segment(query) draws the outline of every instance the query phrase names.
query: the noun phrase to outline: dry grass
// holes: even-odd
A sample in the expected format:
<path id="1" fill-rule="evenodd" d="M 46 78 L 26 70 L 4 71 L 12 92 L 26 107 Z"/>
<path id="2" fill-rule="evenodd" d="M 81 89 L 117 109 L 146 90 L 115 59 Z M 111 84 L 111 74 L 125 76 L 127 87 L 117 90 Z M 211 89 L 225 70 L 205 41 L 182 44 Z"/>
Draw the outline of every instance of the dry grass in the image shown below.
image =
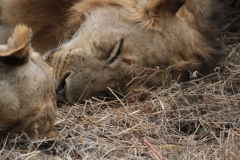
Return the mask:
<path id="1" fill-rule="evenodd" d="M 84 104 L 76 104 L 72 106 L 65 105 L 61 105 L 58 111 L 55 128 L 60 131 L 61 138 L 56 141 L 50 141 L 46 140 L 35 142 L 21 139 L 21 137 L 17 137 L 10 141 L 9 145 L 4 145 L 0 151 L 0 155 L 1 159 L 50 159 L 58 160 L 63 159 L 69 160 L 74 159 L 160 159 L 186 160 L 211 159 L 217 160 L 224 159 L 240 159 L 240 49 L 240 20 L 238 11 L 240 7 L 240 2 L 233 0 L 227 2 L 231 9 L 227 27 L 228 31 L 223 38 L 225 59 L 222 63 L 222 67 L 216 69 L 214 73 L 203 78 L 197 79 L 181 84 L 173 82 L 167 87 L 160 88 L 154 91 L 141 89 L 137 90 L 123 98 L 110 101 L 101 101 L 96 99 L 93 101 L 89 101 Z"/>

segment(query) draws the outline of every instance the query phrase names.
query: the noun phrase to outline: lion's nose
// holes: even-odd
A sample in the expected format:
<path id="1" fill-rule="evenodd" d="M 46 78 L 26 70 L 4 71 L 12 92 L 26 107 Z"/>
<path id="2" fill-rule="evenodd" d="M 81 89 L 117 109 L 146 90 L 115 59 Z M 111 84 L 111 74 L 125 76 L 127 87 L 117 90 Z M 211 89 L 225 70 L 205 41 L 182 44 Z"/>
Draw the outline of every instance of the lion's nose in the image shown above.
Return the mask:
<path id="1" fill-rule="evenodd" d="M 58 89 L 56 90 L 57 98 L 57 102 L 67 102 L 67 100 L 65 94 L 65 90 L 66 86 L 63 86 L 65 87 L 60 90 Z"/>
<path id="2" fill-rule="evenodd" d="M 64 78 L 63 78 L 61 83 L 60 84 L 57 88 L 56 91 L 57 97 L 57 101 L 60 102 L 68 102 L 67 98 L 66 97 L 66 92 L 65 94 L 66 90 L 66 86 L 67 84 L 66 80 L 70 75 L 72 73 L 69 73 L 65 74 Z"/>

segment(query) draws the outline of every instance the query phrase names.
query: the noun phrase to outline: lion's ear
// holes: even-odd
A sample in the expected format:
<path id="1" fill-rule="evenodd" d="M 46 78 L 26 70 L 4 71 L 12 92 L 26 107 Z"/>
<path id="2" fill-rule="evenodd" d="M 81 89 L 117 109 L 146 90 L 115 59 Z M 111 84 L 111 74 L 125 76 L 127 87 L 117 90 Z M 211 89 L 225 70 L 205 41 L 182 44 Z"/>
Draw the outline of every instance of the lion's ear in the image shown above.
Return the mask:
<path id="1" fill-rule="evenodd" d="M 28 58 L 30 51 L 31 48 L 30 43 L 32 36 L 32 30 L 26 26 L 21 24 L 17 26 L 16 26 L 14 31 L 12 35 L 8 40 L 8 42 L 4 49 L 0 51 L 0 60 L 5 63 L 13 65 L 16 63 L 17 64 L 25 62 Z"/>
<path id="2" fill-rule="evenodd" d="M 172 14 L 175 15 L 182 6 L 186 1 L 187 0 L 164 0 L 164 1 L 161 7 L 163 11 L 163 12 L 167 12 Z"/>
<path id="3" fill-rule="evenodd" d="M 146 0 L 143 2 L 139 2 L 138 6 L 137 4 L 137 9 L 135 13 L 133 15 L 133 20 L 137 21 L 138 22 L 144 27 L 148 29 L 161 30 L 161 27 L 164 22 L 164 19 L 168 17 L 166 16 L 171 16 L 176 14 L 177 12 L 182 6 L 185 2 L 187 0 Z"/>

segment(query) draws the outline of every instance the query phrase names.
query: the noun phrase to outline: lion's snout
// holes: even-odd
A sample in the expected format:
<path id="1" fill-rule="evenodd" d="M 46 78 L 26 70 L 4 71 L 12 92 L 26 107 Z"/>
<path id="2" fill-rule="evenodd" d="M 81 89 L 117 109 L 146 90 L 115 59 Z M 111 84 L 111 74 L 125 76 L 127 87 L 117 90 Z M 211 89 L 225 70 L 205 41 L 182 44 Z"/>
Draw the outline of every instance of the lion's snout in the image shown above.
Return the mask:
<path id="1" fill-rule="evenodd" d="M 66 93 L 67 81 L 67 77 L 68 79 L 71 74 L 72 73 L 66 73 L 60 83 L 57 87 L 56 92 L 56 97 L 58 102 L 66 102 L 68 101 L 66 97 Z"/>

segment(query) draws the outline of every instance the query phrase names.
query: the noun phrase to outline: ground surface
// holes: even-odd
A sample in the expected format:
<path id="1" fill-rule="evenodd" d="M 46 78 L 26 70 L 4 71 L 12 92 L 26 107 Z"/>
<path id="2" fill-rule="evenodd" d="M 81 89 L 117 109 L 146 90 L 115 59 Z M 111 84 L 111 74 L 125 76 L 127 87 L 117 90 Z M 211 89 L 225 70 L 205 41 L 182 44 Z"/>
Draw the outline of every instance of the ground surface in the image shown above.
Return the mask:
<path id="1" fill-rule="evenodd" d="M 160 88 L 156 91 L 145 90 L 143 89 L 137 90 L 123 98 L 110 101 L 89 101 L 84 104 L 76 104 L 71 106 L 65 105 L 61 105 L 58 111 L 55 128 L 60 131 L 60 139 L 56 141 L 49 141 L 45 140 L 36 142 L 21 139 L 21 137 L 17 137 L 8 144 L 0 148 L 0 159 L 48 159 L 59 160 L 64 159 L 68 160 L 75 159 L 158 159 L 186 160 L 211 159 L 215 160 L 226 159 L 240 159 L 240 16 L 239 18 L 240 3 L 236 0 L 228 0 L 227 5 L 231 7 L 227 18 L 228 22 L 225 27 L 227 31 L 222 41 L 224 46 L 223 51 L 225 58 L 221 64 L 221 68 L 216 68 L 214 73 L 203 78 L 199 79 L 194 79 L 185 83 L 178 83 L 172 82 L 169 86 Z"/>

